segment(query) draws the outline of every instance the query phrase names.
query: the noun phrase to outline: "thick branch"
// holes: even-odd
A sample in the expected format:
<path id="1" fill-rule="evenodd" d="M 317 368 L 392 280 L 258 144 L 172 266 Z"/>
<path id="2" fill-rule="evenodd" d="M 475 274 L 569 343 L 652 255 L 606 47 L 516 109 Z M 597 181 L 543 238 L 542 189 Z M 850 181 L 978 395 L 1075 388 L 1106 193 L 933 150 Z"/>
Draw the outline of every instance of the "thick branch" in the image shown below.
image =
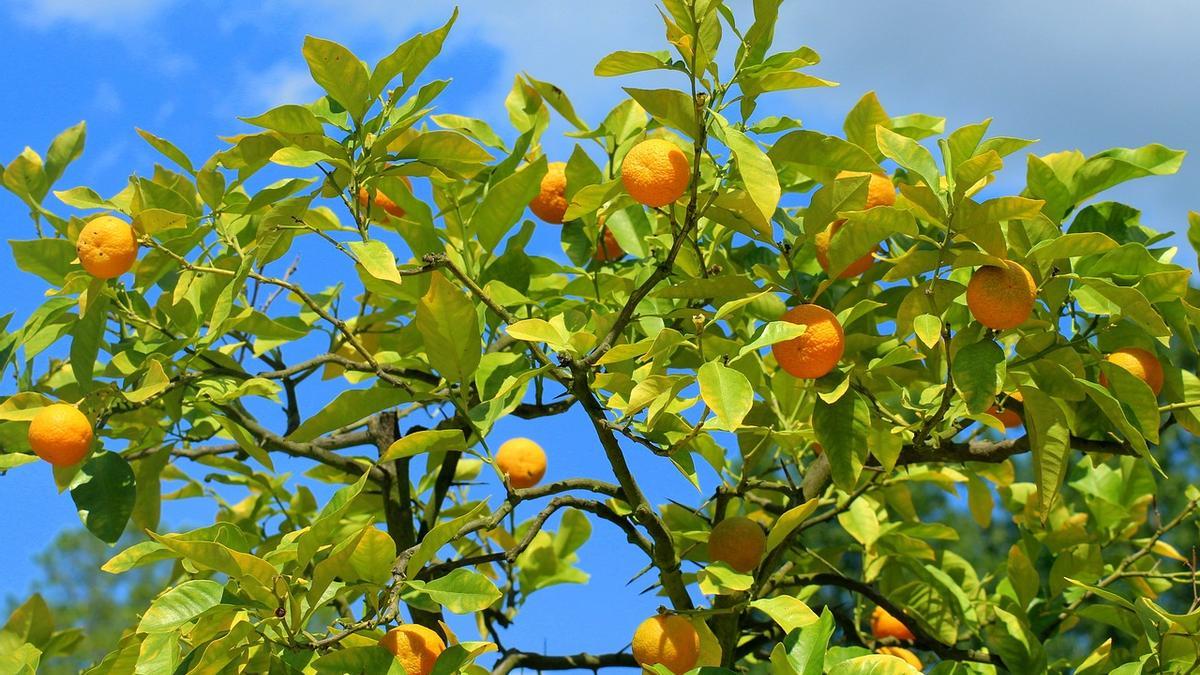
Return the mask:
<path id="1" fill-rule="evenodd" d="M 907 627 L 916 638 L 914 644 L 919 648 L 934 652 L 941 658 L 950 660 L 1000 664 L 998 656 L 971 649 L 963 649 L 943 643 L 927 631 L 920 623 L 909 617 L 901 607 L 895 604 L 871 585 L 839 574 L 829 573 L 820 573 L 796 577 L 794 581 L 800 585 L 814 585 L 839 587 L 863 596 L 884 609 Z"/>

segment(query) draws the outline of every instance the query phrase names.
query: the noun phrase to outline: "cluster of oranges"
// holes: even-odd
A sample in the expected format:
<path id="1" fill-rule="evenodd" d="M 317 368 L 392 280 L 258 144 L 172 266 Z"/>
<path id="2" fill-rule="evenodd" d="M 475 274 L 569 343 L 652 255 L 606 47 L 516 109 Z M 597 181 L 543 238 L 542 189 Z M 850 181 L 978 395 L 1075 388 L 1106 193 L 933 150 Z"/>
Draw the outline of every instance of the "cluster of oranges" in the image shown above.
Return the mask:
<path id="1" fill-rule="evenodd" d="M 628 195 L 642 205 L 659 208 L 673 203 L 683 196 L 691 180 L 691 167 L 686 154 L 671 141 L 660 138 L 652 138 L 637 143 L 625 156 L 621 169 L 621 181 Z M 567 184 L 566 162 L 551 162 L 540 184 L 539 192 L 529 204 L 529 208 L 539 219 L 552 224 L 563 224 L 569 204 L 566 193 Z M 598 220 L 600 232 L 594 259 L 602 263 L 614 262 L 625 254 L 602 215 Z"/>

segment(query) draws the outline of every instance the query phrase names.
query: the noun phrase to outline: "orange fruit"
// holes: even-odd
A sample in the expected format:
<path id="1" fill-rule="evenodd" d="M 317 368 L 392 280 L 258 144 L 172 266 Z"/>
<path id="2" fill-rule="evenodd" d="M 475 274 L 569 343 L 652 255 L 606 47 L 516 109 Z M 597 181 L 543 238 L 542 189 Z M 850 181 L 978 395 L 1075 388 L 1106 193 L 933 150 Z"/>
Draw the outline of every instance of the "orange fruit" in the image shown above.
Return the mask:
<path id="1" fill-rule="evenodd" d="M 85 415 L 72 405 L 57 403 L 40 409 L 35 415 L 29 427 L 27 438 L 30 446 L 38 457 L 57 467 L 68 467 L 79 463 L 90 451 L 94 437 L 92 424 Z"/>
<path id="2" fill-rule="evenodd" d="M 1153 353 L 1140 348 L 1131 347 L 1117 350 L 1105 357 L 1107 361 L 1124 369 L 1147 384 L 1156 396 L 1160 394 L 1164 383 L 1164 373 L 1161 363 Z M 1108 386 L 1107 378 L 1101 373 L 1100 381 L 1103 386 Z"/>
<path id="3" fill-rule="evenodd" d="M 532 440 L 525 438 L 514 438 L 502 443 L 495 456 L 495 462 L 501 473 L 507 476 L 510 485 L 517 490 L 534 486 L 543 478 L 547 467 L 547 457 L 542 448 Z"/>
<path id="4" fill-rule="evenodd" d="M 870 176 L 866 203 L 864 208 L 869 209 L 879 206 L 891 206 L 895 204 L 896 198 L 895 187 L 889 177 L 883 174 L 854 171 L 840 171 L 835 178 L 840 179 L 858 176 Z"/>
<path id="5" fill-rule="evenodd" d="M 710 560 L 724 562 L 738 572 L 748 573 L 754 570 L 761 562 L 765 552 L 766 538 L 762 527 L 751 519 L 739 516 L 727 518 L 719 522 L 711 531 L 708 541 L 708 551 Z"/>
<path id="6" fill-rule="evenodd" d="M 657 665 L 662 665 L 678 675 L 686 672 L 694 668 L 699 657 L 700 647 L 699 635 L 691 623 L 686 618 L 676 615 L 657 615 L 643 621 L 637 628 L 632 641 L 632 649 L 635 660 L 641 665 L 648 668 Z"/>
<path id="7" fill-rule="evenodd" d="M 438 657 L 445 649 L 445 643 L 438 634 L 426 627 L 415 624 L 405 624 L 388 631 L 379 644 L 392 653 L 403 666 L 408 675 L 430 675 Z"/>
<path id="8" fill-rule="evenodd" d="M 76 244 L 77 255 L 84 269 L 95 278 L 102 279 L 110 279 L 118 277 L 130 270 L 137 257 L 138 245 L 136 232 L 128 222 L 110 215 L 103 215 L 89 221 L 80 232 Z"/>
<path id="9" fill-rule="evenodd" d="M 893 638 L 904 641 L 914 641 L 915 637 L 908 627 L 889 613 L 882 607 L 877 606 L 871 615 L 870 622 L 872 634 L 876 639 Z"/>
<path id="10" fill-rule="evenodd" d="M 784 314 L 781 320 L 808 326 L 806 331 L 798 337 L 772 345 L 772 352 L 780 367 L 793 376 L 800 378 L 813 379 L 821 377 L 833 370 L 844 353 L 845 341 L 843 330 L 835 315 L 827 309 L 813 304 L 797 305 Z"/>
<path id="11" fill-rule="evenodd" d="M 830 265 L 828 255 L 829 248 L 832 238 L 841 228 L 846 221 L 839 220 L 832 223 L 814 237 L 814 245 L 816 249 L 816 257 L 823 270 L 829 273 Z M 870 268 L 874 261 L 872 253 L 878 250 L 876 246 L 872 251 L 859 258 L 844 269 L 836 278 L 843 279 L 855 277 L 860 275 Z"/>
<path id="12" fill-rule="evenodd" d="M 890 646 L 885 646 L 877 648 L 876 652 L 880 654 L 897 657 L 905 661 L 917 670 L 923 670 L 923 663 L 909 650 L 902 647 Z"/>
<path id="13" fill-rule="evenodd" d="M 687 155 L 677 146 L 668 140 L 656 138 L 643 141 L 634 146 L 624 158 L 621 169 L 621 180 L 627 192 L 636 201 L 649 207 L 660 207 L 674 202 L 682 196 L 690 183 L 691 169 Z"/>
<path id="14" fill-rule="evenodd" d="M 620 246 L 611 230 L 604 227 L 593 258 L 597 261 L 603 263 L 611 262 L 617 260 L 623 256 L 624 252 Z"/>
<path id="15" fill-rule="evenodd" d="M 529 206 L 536 216 L 547 223 L 558 224 L 563 223 L 564 216 L 569 204 L 565 196 L 566 182 L 566 162 L 550 162 L 548 166 L 548 170 L 541 180 L 539 193 L 531 202 Z"/>
<path id="16" fill-rule="evenodd" d="M 1006 267 L 986 266 L 978 268 L 973 274 L 968 284 L 966 293 L 967 305 L 973 316 L 983 325 L 994 330 L 1003 330 L 1017 327 L 1028 319 L 1032 311 L 1037 294 L 1036 285 L 1030 273 L 1021 264 L 1007 259 Z"/>
<path id="17" fill-rule="evenodd" d="M 360 186 L 357 197 L 359 202 L 363 208 L 367 208 L 370 203 L 381 209 L 390 215 L 397 218 L 402 218 L 406 213 L 404 209 L 378 189 L 374 190 L 373 193 L 369 192 L 365 186 Z M 412 187 L 411 182 L 407 176 L 401 176 L 401 179 L 411 191 Z"/>
<path id="18" fill-rule="evenodd" d="M 1010 408 L 1006 408 L 1002 410 L 994 403 L 986 412 L 995 417 L 1001 421 L 1006 429 L 1010 429 L 1022 426 L 1023 421 L 1020 415 L 1014 410 Z M 1017 401 L 1019 403 L 1024 400 L 1020 392 L 1014 392 L 1008 395 L 1009 399 Z"/>

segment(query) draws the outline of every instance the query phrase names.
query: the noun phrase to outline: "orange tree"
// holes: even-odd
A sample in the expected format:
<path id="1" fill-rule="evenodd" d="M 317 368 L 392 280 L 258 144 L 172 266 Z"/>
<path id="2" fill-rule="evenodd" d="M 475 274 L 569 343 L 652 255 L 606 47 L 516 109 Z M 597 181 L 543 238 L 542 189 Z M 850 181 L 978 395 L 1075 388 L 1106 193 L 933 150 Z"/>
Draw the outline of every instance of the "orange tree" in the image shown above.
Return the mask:
<path id="1" fill-rule="evenodd" d="M 63 132 L 42 156 L 28 149 L 4 168 L 3 184 L 29 207 L 39 237 L 11 243 L 16 265 L 52 286 L 44 303 L 0 339 L 0 364 L 21 386 L 0 404 L 1 468 L 24 471 L 41 456 L 94 535 L 112 543 L 129 527 L 149 536 L 105 563 L 110 574 L 173 559 L 172 579 L 94 672 L 479 672 L 474 660 L 492 650 L 496 672 L 641 665 L 662 674 L 699 668 L 804 673 L 933 672 L 1183 672 L 1196 668 L 1200 630 L 1194 555 L 1170 543 L 1195 528 L 1200 493 L 1194 486 L 1154 508 L 1164 433 L 1200 431 L 1200 381 L 1177 362 L 1196 353 L 1197 295 L 1164 235 L 1140 224 L 1132 207 L 1093 198 L 1127 179 L 1175 172 L 1184 153 L 1160 146 L 1029 156 L 1021 194 L 996 194 L 994 174 L 1031 141 L 987 135 L 988 121 L 945 132 L 940 117 L 890 114 L 868 93 L 846 116 L 843 137 L 804 129 L 795 118 L 756 115 L 758 101 L 772 92 L 833 84 L 807 72 L 819 59 L 810 48 L 771 48 L 779 0 L 757 0 L 748 26 L 717 0 L 666 0 L 662 9 L 670 52 L 615 51 L 596 65 L 597 77 L 663 70 L 681 89 L 633 89 L 599 122 L 583 120 L 559 87 L 521 75 L 504 103 L 515 133 L 507 141 L 480 120 L 432 110 L 446 82 L 420 79 L 454 22 L 409 40 L 371 67 L 334 42 L 308 37 L 302 53 L 325 95 L 311 104 L 281 106 L 244 121 L 259 128 L 198 164 L 165 139 L 140 132 L 168 161 L 108 197 L 86 186 L 52 189 L 85 142 L 82 125 Z M 575 553 L 596 521 L 618 528 L 651 573 L 662 607 L 606 654 L 541 654 L 492 642 L 538 588 L 581 579 Z M 494 449 L 488 437 L 498 419 L 552 416 L 580 410 L 612 473 L 542 482 L 549 454 L 523 438 Z M 72 643 L 35 595 L 0 630 L 3 671 L 26 672 Z M 220 506 L 215 524 L 186 532 L 159 531 L 161 500 L 205 494 L 192 468 L 249 491 L 247 500 Z M 652 504 L 626 458 L 648 452 L 697 486 L 695 503 Z M 322 263 L 362 283 L 314 289 L 288 262 L 298 239 L 326 247 Z M 342 486 L 324 505 L 274 471 L 282 454 L 311 463 L 308 478 Z M 956 543 L 968 527 L 1000 532 L 1007 552 L 993 565 Z M 578 143 L 570 156 L 546 158 L 539 143 L 552 115 L 563 117 Z M 302 414 L 298 398 L 321 377 L 346 385 L 318 411 Z M 523 252 L 536 228 L 561 234 L 563 257 L 534 257 Z M 973 526 L 924 507 L 939 492 L 966 495 L 949 510 L 971 514 Z M 443 622 L 445 612 L 475 615 L 480 635 L 457 638 Z M 472 487 L 479 472 L 495 472 L 501 492 Z M 525 523 L 508 522 L 520 503 L 539 508 Z M 183 481 L 182 489 L 164 495 L 161 481 Z"/>

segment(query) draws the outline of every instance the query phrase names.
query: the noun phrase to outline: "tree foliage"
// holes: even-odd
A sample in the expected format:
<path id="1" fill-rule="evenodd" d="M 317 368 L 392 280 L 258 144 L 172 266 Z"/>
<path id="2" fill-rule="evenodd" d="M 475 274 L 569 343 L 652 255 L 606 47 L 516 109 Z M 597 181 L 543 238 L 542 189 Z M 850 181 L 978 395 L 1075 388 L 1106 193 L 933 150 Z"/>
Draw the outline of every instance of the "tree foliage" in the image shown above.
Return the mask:
<path id="1" fill-rule="evenodd" d="M 597 523 L 618 527 L 647 566 L 665 610 L 687 618 L 701 639 L 699 666 L 789 674 L 912 672 L 868 626 L 877 607 L 898 619 L 933 672 L 1187 672 L 1200 662 L 1200 614 L 1194 553 L 1171 542 L 1194 542 L 1200 489 L 1166 481 L 1200 424 L 1200 382 L 1193 372 L 1200 299 L 1166 234 L 1142 225 L 1136 208 L 1097 197 L 1127 180 L 1176 172 L 1184 153 L 1161 146 L 1027 156 L 1024 187 L 1006 195 L 994 177 L 1032 141 L 988 134 L 989 119 L 946 132 L 942 117 L 891 114 L 869 93 L 847 114 L 840 137 L 804 128 L 798 119 L 758 115 L 759 101 L 780 91 L 825 87 L 813 49 L 772 45 L 780 0 L 757 0 L 747 23 L 718 0 L 665 0 L 667 51 L 610 53 L 594 69 L 600 78 L 663 70 L 680 88 L 634 88 L 600 121 L 583 120 L 561 87 L 521 74 L 504 103 L 512 130 L 434 108 L 448 82 L 422 78 L 456 18 L 368 65 L 339 44 L 310 36 L 301 50 L 323 97 L 242 120 L 256 128 L 199 162 L 160 136 L 138 131 L 164 160 L 113 195 L 57 183 L 84 146 L 84 125 L 65 130 L 42 156 L 28 148 L 4 168 L 2 184 L 28 206 L 38 237 L 10 243 L 17 267 L 49 284 L 47 299 L 20 324 L 0 318 L 0 367 L 20 384 L 0 405 L 0 470 L 32 470 L 26 428 L 39 409 L 58 400 L 80 405 L 99 435 L 87 461 L 53 473 L 94 536 L 111 544 L 132 527 L 149 535 L 103 564 L 112 575 L 173 559 L 172 579 L 90 672 L 393 672 L 403 669 L 376 643 L 398 621 L 424 624 L 448 640 L 435 672 L 480 671 L 475 661 L 492 650 L 496 671 L 635 665 L 631 653 L 545 655 L 495 641 L 531 595 L 553 584 L 587 582 L 576 553 Z M 513 489 L 492 466 L 496 422 L 558 415 L 583 411 L 612 472 Z M 648 137 L 685 149 L 692 175 L 680 201 L 651 209 L 632 200 L 618 177 L 625 154 Z M 845 333 L 838 366 L 817 379 L 799 379 L 778 366 L 771 347 L 804 338 L 807 327 L 780 318 L 799 303 L 828 307 Z M 966 304 L 972 274 L 1010 262 L 1029 270 L 1037 297 L 1031 314 L 1012 329 L 988 330 Z M 73 239 L 99 213 L 130 219 L 142 249 L 131 275 L 95 280 L 75 263 Z M 0 631 L 0 671 L 27 672 L 70 643 L 35 596 Z M 576 144 L 565 165 L 565 225 L 525 219 L 549 166 L 540 143 L 553 115 L 565 121 Z M 750 572 L 708 558 L 708 532 L 733 515 L 765 526 L 765 555 Z M 196 476 L 249 491 L 240 503 L 219 502 L 214 524 L 180 533 L 159 526 L 162 500 L 211 495 Z M 649 452 L 697 486 L 694 503 L 652 504 L 626 456 Z M 1161 394 L 1104 356 L 1132 346 L 1154 354 L 1165 372 Z M 274 467 L 281 455 L 306 461 L 308 478 L 338 487 L 324 504 Z M 293 256 L 301 244 L 321 247 L 320 266 L 353 281 L 320 287 Z M 535 227 L 561 231 L 562 257 L 526 253 Z M 893 203 L 870 204 L 872 174 L 886 173 L 899 192 Z M 453 636 L 443 613 L 476 615 L 481 636 Z M 316 411 L 301 408 L 321 379 L 342 387 Z M 625 255 L 594 256 L 608 230 Z M 866 254 L 875 260 L 860 276 L 839 277 Z M 508 521 L 522 502 L 539 510 L 522 524 Z M 1200 216 L 1192 215 L 1188 239 L 1200 243 Z M 825 266 L 813 243 L 828 229 Z M 1020 414 L 1011 432 L 996 414 Z"/>

